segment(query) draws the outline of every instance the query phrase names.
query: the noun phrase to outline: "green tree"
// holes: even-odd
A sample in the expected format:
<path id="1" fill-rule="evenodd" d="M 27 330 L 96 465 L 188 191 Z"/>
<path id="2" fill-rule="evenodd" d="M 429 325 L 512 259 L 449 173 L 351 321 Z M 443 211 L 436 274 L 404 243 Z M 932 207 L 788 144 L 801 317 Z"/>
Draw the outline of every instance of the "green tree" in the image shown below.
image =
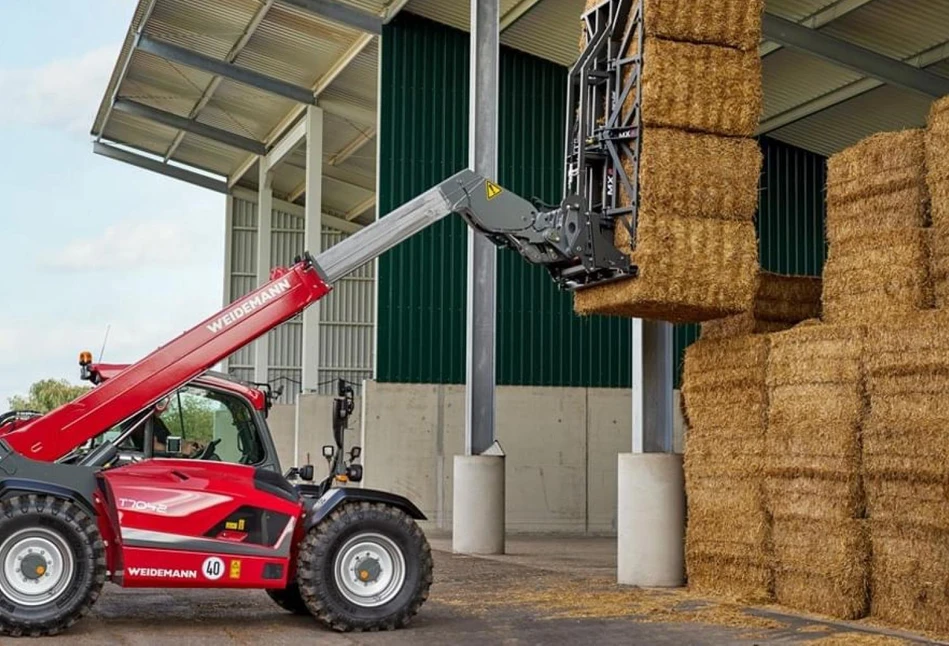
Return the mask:
<path id="1" fill-rule="evenodd" d="M 90 387 L 74 385 L 63 379 L 44 379 L 31 384 L 28 396 L 13 396 L 8 399 L 11 410 L 33 410 L 45 413 L 73 400 L 87 391 Z"/>

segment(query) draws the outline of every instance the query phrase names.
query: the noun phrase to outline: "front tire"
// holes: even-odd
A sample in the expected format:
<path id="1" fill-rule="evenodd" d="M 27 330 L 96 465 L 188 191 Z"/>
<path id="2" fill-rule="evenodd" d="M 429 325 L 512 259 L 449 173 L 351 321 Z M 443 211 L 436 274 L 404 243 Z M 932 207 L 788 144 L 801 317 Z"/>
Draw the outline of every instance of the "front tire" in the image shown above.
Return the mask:
<path id="1" fill-rule="evenodd" d="M 342 504 L 323 521 L 309 531 L 300 548 L 297 571 L 298 583 L 302 598 L 312 614 L 323 624 L 337 631 L 365 631 L 390 630 L 407 626 L 427 598 L 432 581 L 433 564 L 430 547 L 424 535 L 413 519 L 399 509 L 384 504 L 361 502 Z"/>
<path id="2" fill-rule="evenodd" d="M 12 636 L 36 636 L 53 635 L 67 629 L 90 610 L 101 592 L 106 576 L 105 548 L 94 519 L 78 505 L 68 500 L 52 496 L 31 494 L 16 496 L 0 501 L 0 618 L 0 634 Z"/>

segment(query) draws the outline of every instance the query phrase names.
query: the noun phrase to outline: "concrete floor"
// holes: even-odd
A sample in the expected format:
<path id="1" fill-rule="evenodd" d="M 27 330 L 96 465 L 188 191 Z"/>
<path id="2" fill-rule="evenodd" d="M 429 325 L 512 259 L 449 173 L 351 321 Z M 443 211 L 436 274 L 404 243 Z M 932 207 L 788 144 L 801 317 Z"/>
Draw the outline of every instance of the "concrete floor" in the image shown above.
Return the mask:
<path id="1" fill-rule="evenodd" d="M 451 555 L 449 538 L 432 537 L 437 577 L 430 598 L 407 630 L 373 634 L 339 634 L 327 631 L 308 618 L 292 616 L 278 609 L 262 591 L 203 591 L 123 590 L 109 585 L 92 613 L 65 635 L 29 643 L 115 644 L 299 644 L 318 639 L 321 644 L 510 644 L 548 644 L 585 641 L 601 644 L 711 645 L 736 644 L 894 645 L 933 642 L 907 634 L 886 637 L 861 623 L 826 622 L 767 609 L 749 609 L 697 600 L 683 591 L 649 591 L 618 587 L 613 583 L 615 560 L 614 539 L 510 538 L 507 556 L 480 558 Z M 13 641 L 0 638 L 0 645 Z"/>

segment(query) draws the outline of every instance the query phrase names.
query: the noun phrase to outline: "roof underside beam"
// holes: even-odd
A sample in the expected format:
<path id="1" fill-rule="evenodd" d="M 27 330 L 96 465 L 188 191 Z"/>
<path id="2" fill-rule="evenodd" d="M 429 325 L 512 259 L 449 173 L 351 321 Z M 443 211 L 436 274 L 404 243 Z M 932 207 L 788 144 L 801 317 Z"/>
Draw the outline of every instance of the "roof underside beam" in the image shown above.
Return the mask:
<path id="1" fill-rule="evenodd" d="M 170 61 L 176 62 L 227 78 L 252 87 L 305 104 L 315 104 L 315 97 L 310 89 L 292 84 L 224 61 L 213 58 L 173 44 L 161 41 L 143 34 L 138 42 L 138 49 Z"/>
<path id="2" fill-rule="evenodd" d="M 763 31 L 766 37 L 787 47 L 821 59 L 883 82 L 930 97 L 939 97 L 949 94 L 949 79 L 938 76 L 873 51 L 827 35 L 770 14 L 765 14 L 763 21 Z"/>
<path id="3" fill-rule="evenodd" d="M 110 145 L 96 141 L 93 147 L 94 153 L 144 169 L 162 174 L 172 178 L 224 194 L 228 192 L 227 183 L 199 173 L 177 166 L 169 164 Z"/>
<path id="4" fill-rule="evenodd" d="M 838 0 L 829 6 L 814 13 L 801 20 L 798 24 L 813 29 L 818 29 L 876 0 Z M 777 50 L 781 49 L 781 45 L 772 41 L 765 41 L 759 48 L 759 54 L 763 57 Z"/>
<path id="5" fill-rule="evenodd" d="M 283 2 L 328 19 L 372 34 L 380 34 L 382 30 L 383 20 L 382 16 L 373 14 L 336 0 L 280 0 Z"/>
<path id="6" fill-rule="evenodd" d="M 504 31 L 520 19 L 538 4 L 541 0 L 521 0 L 517 4 L 510 9 L 501 16 L 499 22 L 499 31 Z"/>
<path id="7" fill-rule="evenodd" d="M 128 99 L 118 99 L 112 107 L 115 111 L 133 115 L 222 143 L 231 147 L 260 155 L 266 153 L 266 147 L 261 142 L 212 126 Z"/>
<path id="8" fill-rule="evenodd" d="M 874 78 L 863 78 L 831 92 L 772 116 L 765 120 L 759 125 L 758 134 L 766 134 L 840 104 L 884 85 L 884 83 Z M 914 68 L 921 69 L 949 59 L 949 40 L 947 42 L 906 59 L 906 64 L 911 64 Z"/>

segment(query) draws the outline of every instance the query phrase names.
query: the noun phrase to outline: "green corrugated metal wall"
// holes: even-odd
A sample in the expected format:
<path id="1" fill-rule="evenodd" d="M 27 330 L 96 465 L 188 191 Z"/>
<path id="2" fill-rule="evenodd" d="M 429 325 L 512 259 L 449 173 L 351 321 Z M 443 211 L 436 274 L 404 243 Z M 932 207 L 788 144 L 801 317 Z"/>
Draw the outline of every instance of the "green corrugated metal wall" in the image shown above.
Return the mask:
<path id="1" fill-rule="evenodd" d="M 382 41 L 379 211 L 385 213 L 467 165 L 468 101 L 468 34 L 404 13 L 384 30 Z M 378 377 L 380 381 L 461 383 L 465 382 L 466 227 L 460 218 L 449 218 L 399 246 L 380 260 L 378 326 Z M 604 317 L 579 318 L 572 314 L 570 295 L 557 291 L 545 270 L 525 264 L 519 255 L 503 249 L 498 256 L 497 380 L 500 384 L 621 386 L 629 383 L 629 320 Z M 500 64 L 499 181 L 512 191 L 549 202 L 560 202 L 566 78 L 563 67 L 502 47 Z"/>
<path id="2" fill-rule="evenodd" d="M 467 165 L 468 34 L 403 12 L 383 31 L 380 98 L 379 211 L 385 213 Z M 391 382 L 458 383 L 464 382 L 466 226 L 459 218 L 448 218 L 380 258 L 378 324 L 378 379 Z M 500 384 L 629 387 L 630 321 L 607 317 L 579 318 L 572 313 L 570 296 L 557 291 L 544 269 L 526 265 L 516 253 L 499 251 L 497 378 Z M 566 71 L 557 65 L 502 47 L 500 66 L 499 182 L 517 193 L 555 203 L 561 199 L 562 149 Z M 767 269 L 789 273 L 818 273 L 823 263 L 823 158 L 766 139 L 760 222 L 762 261 Z M 676 326 L 677 357 L 696 336 L 697 326 Z"/>

